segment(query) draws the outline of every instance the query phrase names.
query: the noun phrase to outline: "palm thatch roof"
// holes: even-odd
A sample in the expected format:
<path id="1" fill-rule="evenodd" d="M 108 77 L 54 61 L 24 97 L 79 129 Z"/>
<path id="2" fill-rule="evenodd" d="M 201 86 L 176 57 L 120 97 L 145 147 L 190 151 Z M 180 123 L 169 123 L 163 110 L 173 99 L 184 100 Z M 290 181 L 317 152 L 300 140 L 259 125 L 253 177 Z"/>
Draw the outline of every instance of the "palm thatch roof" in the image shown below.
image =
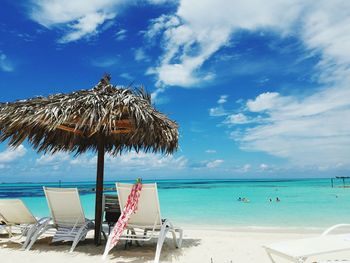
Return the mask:
<path id="1" fill-rule="evenodd" d="M 26 138 L 38 152 L 53 153 L 60 151 L 67 151 L 79 154 L 89 150 L 97 151 L 98 141 L 102 138 L 105 147 L 105 151 L 115 155 L 125 150 L 140 150 L 156 152 L 171 153 L 177 149 L 178 143 L 178 125 L 152 106 L 150 96 L 141 89 L 134 89 L 116 86 L 109 83 L 111 77 L 107 74 L 96 86 L 88 90 L 82 90 L 68 94 L 57 94 L 46 97 L 40 97 L 8 103 L 0 103 L 0 142 L 7 140 L 10 146 L 19 146 Z"/>

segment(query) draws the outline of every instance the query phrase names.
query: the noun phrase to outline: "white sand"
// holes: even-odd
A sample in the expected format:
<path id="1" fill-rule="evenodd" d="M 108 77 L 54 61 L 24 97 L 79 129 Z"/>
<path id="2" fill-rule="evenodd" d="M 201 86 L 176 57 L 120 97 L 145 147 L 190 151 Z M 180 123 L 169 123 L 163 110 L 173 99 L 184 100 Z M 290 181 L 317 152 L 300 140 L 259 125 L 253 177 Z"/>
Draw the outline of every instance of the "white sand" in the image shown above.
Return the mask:
<path id="1" fill-rule="evenodd" d="M 213 263 L 266 263 L 270 262 L 262 247 L 262 245 L 285 240 L 289 240 L 306 237 L 316 236 L 318 234 L 302 231 L 292 233 L 291 230 L 251 230 L 228 230 L 184 229 L 184 240 L 182 249 L 175 249 L 170 238 L 167 239 L 161 254 L 161 262 L 202 263 L 211 263 L 211 258 Z M 74 253 L 67 253 L 70 247 L 69 244 L 49 244 L 49 238 L 42 239 L 35 244 L 31 251 L 21 251 L 19 244 L 6 242 L 3 234 L 0 238 L 0 263 L 25 263 L 29 262 L 44 263 L 74 263 L 83 262 L 89 263 L 104 262 L 101 258 L 104 246 L 98 247 L 94 246 L 92 240 L 87 240 L 79 244 Z M 125 250 L 123 244 L 118 245 L 117 248 L 112 250 L 108 258 L 105 262 L 134 263 L 153 262 L 155 250 L 155 241 L 146 243 L 141 248 L 134 245 Z M 306 262 L 315 262 L 321 260 L 350 260 L 350 252 L 345 252 L 330 254 L 311 258 Z M 278 258 L 278 263 L 288 262 Z"/>

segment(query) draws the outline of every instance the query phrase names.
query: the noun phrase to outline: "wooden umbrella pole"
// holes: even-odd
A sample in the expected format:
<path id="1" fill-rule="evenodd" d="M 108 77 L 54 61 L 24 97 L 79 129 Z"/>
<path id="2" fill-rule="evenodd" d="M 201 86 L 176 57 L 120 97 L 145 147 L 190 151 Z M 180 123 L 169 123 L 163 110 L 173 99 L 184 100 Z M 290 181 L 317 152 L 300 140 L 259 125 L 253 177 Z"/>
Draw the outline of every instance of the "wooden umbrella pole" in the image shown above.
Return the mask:
<path id="1" fill-rule="evenodd" d="M 94 241 L 96 245 L 100 245 L 101 244 L 101 240 L 102 218 L 102 201 L 103 191 L 104 163 L 105 147 L 103 138 L 102 137 L 99 139 L 98 146 L 97 171 L 96 184 L 96 191 L 95 212 L 95 230 Z"/>

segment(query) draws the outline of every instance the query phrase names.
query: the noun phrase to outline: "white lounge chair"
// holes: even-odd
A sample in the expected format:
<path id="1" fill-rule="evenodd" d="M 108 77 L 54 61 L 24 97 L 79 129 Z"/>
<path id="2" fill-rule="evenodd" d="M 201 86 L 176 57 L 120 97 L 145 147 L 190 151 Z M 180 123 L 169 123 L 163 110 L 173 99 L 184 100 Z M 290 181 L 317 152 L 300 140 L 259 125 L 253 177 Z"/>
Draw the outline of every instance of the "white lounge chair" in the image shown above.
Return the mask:
<path id="1" fill-rule="evenodd" d="M 138 209 L 136 213 L 132 215 L 128 223 L 127 229 L 127 234 L 122 236 L 120 240 L 139 241 L 148 241 L 154 238 L 158 238 L 154 263 L 158 263 L 159 261 L 161 251 L 166 235 L 170 231 L 172 234 L 173 240 L 176 248 L 181 247 L 183 234 L 182 229 L 174 227 L 170 221 L 166 219 L 161 219 L 160 207 L 158 198 L 157 183 L 151 184 L 143 184 L 138 204 Z M 121 211 L 123 211 L 125 205 L 132 188 L 133 184 L 117 183 L 116 184 Z"/>
<path id="2" fill-rule="evenodd" d="M 46 218 L 36 219 L 25 205 L 22 200 L 18 199 L 0 199 L 0 221 L 3 222 L 1 229 L 5 230 L 8 234 L 9 238 L 13 237 L 12 227 L 17 226 L 21 231 L 21 235 L 17 238 L 19 239 L 24 236 L 27 236 L 22 246 L 23 250 L 28 244 L 33 234 L 37 231 L 44 228 L 49 224 L 50 218 Z"/>
<path id="3" fill-rule="evenodd" d="M 89 231 L 94 229 L 94 223 L 90 220 L 86 219 L 81 204 L 79 194 L 77 188 L 48 188 L 44 187 L 44 190 L 52 218 L 52 224 L 47 226 L 46 228 L 35 232 L 29 244 L 26 249 L 29 250 L 40 235 L 50 228 L 55 228 L 56 231 L 51 242 L 66 241 L 73 241 L 70 252 L 73 252 L 79 241 L 84 240 L 88 232 Z"/>
<path id="4" fill-rule="evenodd" d="M 264 247 L 271 261 L 275 263 L 276 262 L 272 256 L 272 255 L 276 255 L 289 260 L 295 262 L 301 263 L 306 261 L 309 257 L 314 256 L 347 250 L 350 250 L 350 233 L 346 234 L 329 234 L 334 230 L 341 227 L 350 226 L 349 224 L 341 224 L 330 227 L 320 235 L 317 237 L 301 239 L 289 241 L 282 242 L 269 245 Z"/>

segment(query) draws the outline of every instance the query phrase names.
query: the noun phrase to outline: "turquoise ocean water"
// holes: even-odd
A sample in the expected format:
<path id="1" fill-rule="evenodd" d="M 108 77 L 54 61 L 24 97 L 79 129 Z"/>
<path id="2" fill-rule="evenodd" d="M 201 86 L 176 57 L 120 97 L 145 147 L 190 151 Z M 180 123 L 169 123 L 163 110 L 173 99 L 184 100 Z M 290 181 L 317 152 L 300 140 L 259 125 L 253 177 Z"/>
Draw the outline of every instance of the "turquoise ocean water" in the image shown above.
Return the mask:
<path id="1" fill-rule="evenodd" d="M 267 180 L 163 180 L 157 181 L 161 207 L 162 217 L 169 218 L 178 225 L 221 227 L 283 227 L 312 228 L 325 227 L 333 224 L 350 222 L 350 188 L 331 188 L 330 179 L 315 179 L 313 180 Z M 43 193 L 42 186 L 58 187 L 56 183 L 27 183 L 29 184 L 20 183 L 16 184 L 0 184 L 0 198 L 20 198 L 26 203 L 35 216 L 41 217 L 49 214 L 45 198 Z M 81 182 L 77 183 L 62 183 L 60 187 L 79 187 L 81 199 L 87 218 L 93 218 L 94 212 L 94 192 L 90 191 L 94 188 L 94 182 Z M 237 197 L 246 197 L 251 201 L 247 203 L 237 201 Z M 104 187 L 114 187 L 113 182 L 106 182 Z M 275 202 L 277 196 L 282 202 Z M 270 197 L 273 201 L 269 201 Z"/>

